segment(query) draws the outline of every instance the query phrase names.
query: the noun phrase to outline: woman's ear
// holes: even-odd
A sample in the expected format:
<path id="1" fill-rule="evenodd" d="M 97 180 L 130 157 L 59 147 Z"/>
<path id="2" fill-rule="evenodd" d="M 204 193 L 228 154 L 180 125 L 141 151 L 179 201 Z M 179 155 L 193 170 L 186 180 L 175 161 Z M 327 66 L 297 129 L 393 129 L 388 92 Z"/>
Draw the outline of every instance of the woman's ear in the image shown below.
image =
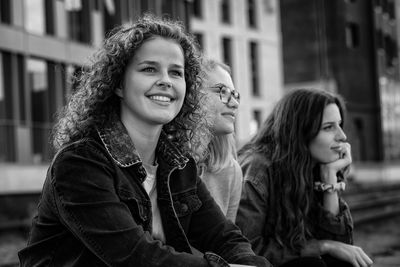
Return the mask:
<path id="1" fill-rule="evenodd" d="M 115 89 L 115 94 L 121 98 L 123 98 L 123 90 L 119 87 Z"/>

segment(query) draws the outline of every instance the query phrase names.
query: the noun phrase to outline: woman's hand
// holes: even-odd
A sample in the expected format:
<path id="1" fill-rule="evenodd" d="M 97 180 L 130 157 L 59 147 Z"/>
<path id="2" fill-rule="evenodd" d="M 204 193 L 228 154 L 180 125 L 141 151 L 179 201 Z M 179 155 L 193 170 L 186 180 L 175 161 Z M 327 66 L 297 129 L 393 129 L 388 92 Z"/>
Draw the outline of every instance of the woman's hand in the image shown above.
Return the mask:
<path id="1" fill-rule="evenodd" d="M 355 267 L 367 267 L 372 266 L 373 262 L 364 251 L 360 247 L 347 244 L 338 241 L 328 240 L 321 240 L 321 254 L 328 254 L 340 260 L 345 261 L 351 263 Z"/>
<path id="2" fill-rule="evenodd" d="M 332 162 L 325 164 L 321 164 L 320 166 L 321 178 L 322 182 L 332 184 L 336 184 L 337 182 L 337 172 L 345 168 L 351 164 L 352 163 L 351 150 L 351 146 L 348 142 L 343 142 L 339 148 L 337 150 L 338 155 L 338 159 Z"/>

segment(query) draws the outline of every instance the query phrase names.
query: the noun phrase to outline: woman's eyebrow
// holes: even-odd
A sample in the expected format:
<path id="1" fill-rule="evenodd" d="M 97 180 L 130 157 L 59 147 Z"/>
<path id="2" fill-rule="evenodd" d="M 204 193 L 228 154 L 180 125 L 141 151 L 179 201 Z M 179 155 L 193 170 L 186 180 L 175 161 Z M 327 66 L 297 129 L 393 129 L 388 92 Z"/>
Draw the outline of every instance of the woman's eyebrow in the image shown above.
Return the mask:
<path id="1" fill-rule="evenodd" d="M 138 62 L 138 65 L 157 65 L 158 63 L 159 62 L 149 60 L 146 60 Z"/>
<path id="2" fill-rule="evenodd" d="M 337 120 L 339 121 L 328 121 L 322 122 L 322 125 L 328 124 L 332 124 L 336 123 L 341 124 L 342 122 L 342 120 Z"/>

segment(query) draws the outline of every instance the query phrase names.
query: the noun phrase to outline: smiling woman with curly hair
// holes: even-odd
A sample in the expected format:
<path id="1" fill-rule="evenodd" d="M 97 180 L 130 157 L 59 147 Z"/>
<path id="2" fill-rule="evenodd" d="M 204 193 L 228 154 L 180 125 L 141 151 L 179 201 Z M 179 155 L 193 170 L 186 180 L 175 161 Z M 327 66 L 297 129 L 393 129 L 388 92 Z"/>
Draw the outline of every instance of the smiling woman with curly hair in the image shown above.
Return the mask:
<path id="1" fill-rule="evenodd" d="M 19 252 L 21 266 L 228 266 L 227 262 L 260 266 L 269 266 L 268 261 L 255 255 L 248 242 L 233 223 L 227 220 L 197 174 L 195 160 L 188 154 L 192 136 L 191 132 L 199 116 L 197 109 L 198 103 L 197 78 L 199 63 L 191 35 L 187 34 L 180 23 L 146 16 L 134 24 L 118 28 L 107 38 L 90 65 L 77 82 L 77 87 L 68 104 L 60 114 L 59 120 L 54 129 L 54 146 L 57 151 L 47 174 L 37 214 L 34 219 L 27 247 Z"/>
<path id="2" fill-rule="evenodd" d="M 200 118 L 197 115 L 199 93 L 195 88 L 196 77 L 199 71 L 199 62 L 194 49 L 194 40 L 184 34 L 182 26 L 178 24 L 166 23 L 162 26 L 151 22 L 150 15 L 133 25 L 124 25 L 116 28 L 111 32 L 101 48 L 93 55 L 91 65 L 86 67 L 78 78 L 77 87 L 68 104 L 59 114 L 59 119 L 53 130 L 53 146 L 57 150 L 64 145 L 77 140 L 87 135 L 94 130 L 96 125 L 100 125 L 108 120 L 110 112 L 119 111 L 120 107 L 120 99 L 115 93 L 116 88 L 121 88 L 126 68 L 138 48 L 148 39 L 153 37 L 155 32 L 159 32 L 159 35 L 175 40 L 182 48 L 184 52 L 184 71 L 186 83 L 186 93 L 182 108 L 177 116 L 169 124 L 164 125 L 164 129 L 174 136 L 174 140 L 181 140 L 184 145 L 192 135 L 191 131 Z"/>

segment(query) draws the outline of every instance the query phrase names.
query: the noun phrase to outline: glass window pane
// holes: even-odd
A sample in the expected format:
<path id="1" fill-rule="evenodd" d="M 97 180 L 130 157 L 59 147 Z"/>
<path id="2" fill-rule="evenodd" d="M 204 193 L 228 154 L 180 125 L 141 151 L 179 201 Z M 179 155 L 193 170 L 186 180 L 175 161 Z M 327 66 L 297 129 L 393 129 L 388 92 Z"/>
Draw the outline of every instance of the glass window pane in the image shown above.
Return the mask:
<path id="1" fill-rule="evenodd" d="M 69 29 L 69 37 L 73 40 L 85 43 L 90 43 L 91 39 L 91 30 L 90 32 L 91 24 L 91 13 L 90 8 L 89 1 L 75 0 L 66 0 L 66 5 L 65 6 L 67 13 Z M 105 10 L 107 11 L 111 10 L 115 11 L 114 1 L 105 1 Z M 106 16 L 106 21 L 108 19 Z"/>
<path id="2" fill-rule="evenodd" d="M 3 23 L 7 24 L 11 24 L 11 0 L 0 0 L 0 22 Z"/>
<path id="3" fill-rule="evenodd" d="M 226 37 L 222 39 L 223 51 L 223 61 L 232 68 L 232 48 L 231 39 Z"/>
<path id="4" fill-rule="evenodd" d="M 192 5 L 193 9 L 193 13 L 194 17 L 201 18 L 202 18 L 202 0 L 193 0 Z"/>
<path id="5" fill-rule="evenodd" d="M 253 42 L 250 42 L 250 56 L 251 72 L 252 88 L 252 92 L 254 96 L 260 96 L 259 83 L 259 75 L 258 60 L 259 58 L 258 47 L 257 43 Z"/>
<path id="6" fill-rule="evenodd" d="M 2 55 L 0 52 L 0 119 L 4 117 L 4 105 L 5 101 L 4 90 L 3 73 L 3 64 Z"/>
<path id="7" fill-rule="evenodd" d="M 25 27 L 28 32 L 39 34 L 44 34 L 45 32 L 45 23 L 44 0 L 25 0 Z"/>
<path id="8" fill-rule="evenodd" d="M 228 0 L 222 0 L 220 6 L 221 15 L 221 19 L 223 23 L 229 23 L 231 22 L 230 9 L 230 1 Z"/>
<path id="9" fill-rule="evenodd" d="M 248 9 L 248 23 L 250 27 L 255 28 L 256 26 L 256 4 L 254 0 L 249 0 L 247 1 Z"/>
<path id="10" fill-rule="evenodd" d="M 30 85 L 31 99 L 32 132 L 33 158 L 35 163 L 39 163 L 48 160 L 50 155 L 49 151 L 50 151 L 48 139 L 51 128 L 50 119 L 53 114 L 50 114 L 50 101 L 55 101 L 51 99 L 50 100 L 48 84 L 48 72 L 47 63 L 43 60 L 29 58 L 27 61 L 28 83 Z"/>
<path id="11" fill-rule="evenodd" d="M 13 117 L 13 108 L 12 89 L 13 87 L 11 77 L 11 61 L 12 55 L 9 53 L 2 52 L 4 53 L 0 53 L 0 162 L 15 162 L 15 121 Z"/>
<path id="12" fill-rule="evenodd" d="M 48 105 L 47 100 L 48 95 L 47 74 L 47 67 L 45 61 L 41 60 L 33 59 L 28 59 L 27 63 L 27 67 L 29 79 L 28 82 L 31 88 L 32 104 L 32 120 L 35 122 L 47 122 L 48 114 L 46 114 L 46 109 Z"/>

